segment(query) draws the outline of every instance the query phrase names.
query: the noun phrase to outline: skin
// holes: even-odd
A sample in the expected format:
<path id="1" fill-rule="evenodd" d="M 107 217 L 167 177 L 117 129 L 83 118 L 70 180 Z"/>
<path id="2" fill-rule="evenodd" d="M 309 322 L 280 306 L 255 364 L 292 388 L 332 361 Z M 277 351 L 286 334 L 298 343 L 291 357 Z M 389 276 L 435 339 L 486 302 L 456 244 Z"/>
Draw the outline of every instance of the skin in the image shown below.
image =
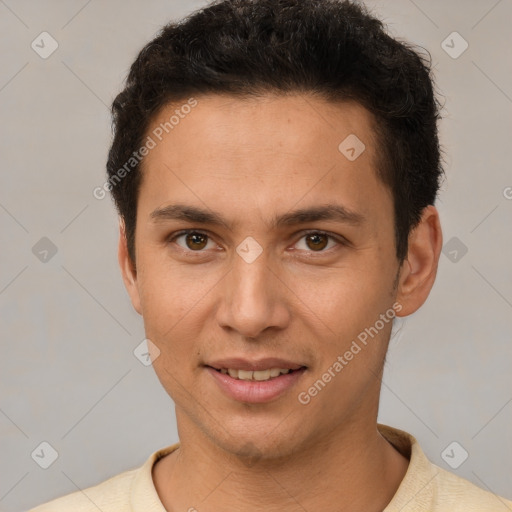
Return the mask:
<path id="1" fill-rule="evenodd" d="M 407 259 L 400 265 L 395 254 L 393 204 L 390 190 L 376 177 L 378 162 L 372 115 L 358 103 L 329 103 L 321 99 L 297 94 L 246 99 L 218 95 L 200 96 L 196 107 L 145 157 L 137 210 L 136 238 L 136 271 L 128 255 L 122 220 L 120 224 L 119 259 L 123 278 L 135 310 L 143 316 L 146 335 L 161 352 L 152 364 L 160 381 L 174 402 L 181 447 L 155 464 L 152 477 L 165 510 L 234 511 L 380 511 L 390 502 L 407 470 L 408 462 L 376 429 L 382 371 L 391 331 L 391 321 L 305 406 L 296 399 L 299 392 L 306 391 L 349 348 L 352 341 L 397 302 L 402 306 L 397 316 L 410 315 L 424 303 L 435 280 L 442 241 L 438 211 L 431 205 L 424 210 L 419 224 L 410 234 Z M 216 359 L 237 356 L 248 358 L 281 357 L 309 367 L 294 387 L 273 401 L 257 404 L 241 403 L 224 394 L 203 365 Z M 266 225 L 277 214 L 328 203 L 336 203 L 365 216 L 360 225 L 324 220 L 271 229 Z M 151 211 L 177 202 L 219 212 L 228 224 L 213 226 L 179 220 L 152 220 Z M 349 162 L 337 147 L 350 134 L 355 134 L 367 147 L 357 159 Z M 235 250 L 250 235 L 264 250 L 250 265 Z M 319 249 L 304 230 L 321 230 L 347 239 L 346 244 L 320 236 Z M 183 229 L 206 231 L 208 236 L 198 242 L 184 236 L 170 242 L 171 235 Z M 167 105 L 153 121 L 152 128 L 170 118 L 177 105 Z"/>

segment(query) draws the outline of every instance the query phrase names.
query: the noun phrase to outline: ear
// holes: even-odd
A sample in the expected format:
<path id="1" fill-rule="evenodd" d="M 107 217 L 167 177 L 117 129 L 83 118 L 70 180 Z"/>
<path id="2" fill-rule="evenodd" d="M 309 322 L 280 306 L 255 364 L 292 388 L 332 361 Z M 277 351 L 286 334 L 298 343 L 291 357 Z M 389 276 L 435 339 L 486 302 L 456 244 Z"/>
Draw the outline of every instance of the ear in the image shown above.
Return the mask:
<path id="1" fill-rule="evenodd" d="M 407 257 L 402 264 L 397 290 L 397 300 L 403 307 L 396 316 L 406 316 L 412 314 L 424 304 L 433 286 L 437 272 L 438 263 L 442 247 L 442 233 L 438 211 L 432 204 L 424 208 L 419 224 L 411 232 L 409 236 Z"/>
<path id="2" fill-rule="evenodd" d="M 137 281 L 137 274 L 133 263 L 129 255 L 127 245 L 127 241 L 124 222 L 121 217 L 119 220 L 119 226 L 120 232 L 118 250 L 118 259 L 123 280 L 134 308 L 139 314 L 142 314 L 139 291 Z"/>

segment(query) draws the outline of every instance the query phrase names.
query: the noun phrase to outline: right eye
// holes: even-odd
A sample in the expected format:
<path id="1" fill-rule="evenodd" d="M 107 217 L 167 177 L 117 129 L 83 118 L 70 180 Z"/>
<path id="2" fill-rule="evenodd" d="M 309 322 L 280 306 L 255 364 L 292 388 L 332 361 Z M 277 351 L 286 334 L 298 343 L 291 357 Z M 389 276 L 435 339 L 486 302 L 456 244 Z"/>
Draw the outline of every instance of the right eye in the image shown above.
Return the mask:
<path id="1" fill-rule="evenodd" d="M 174 234 L 169 238 L 169 242 L 174 242 L 178 240 L 183 237 L 184 241 L 184 245 L 177 242 L 177 245 L 186 251 L 195 252 L 206 252 L 201 250 L 208 246 L 208 242 L 214 243 L 209 239 L 209 235 L 205 232 L 194 230 L 188 229 L 190 230 L 183 230 L 179 232 Z"/>

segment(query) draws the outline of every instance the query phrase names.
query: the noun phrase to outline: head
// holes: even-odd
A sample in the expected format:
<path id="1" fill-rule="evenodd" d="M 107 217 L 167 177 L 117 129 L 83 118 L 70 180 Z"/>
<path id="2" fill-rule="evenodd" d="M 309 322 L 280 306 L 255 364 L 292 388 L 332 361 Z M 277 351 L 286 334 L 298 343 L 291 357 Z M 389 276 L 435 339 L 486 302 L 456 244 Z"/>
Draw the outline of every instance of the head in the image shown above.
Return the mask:
<path id="1" fill-rule="evenodd" d="M 131 67 L 126 86 L 113 103 L 114 137 L 107 164 L 110 186 L 120 217 L 119 261 L 134 308 L 143 316 L 147 336 L 160 353 L 153 364 L 160 380 L 176 404 L 178 420 L 235 454 L 250 444 L 263 453 L 271 446 L 283 454 L 332 430 L 338 424 L 372 418 L 376 413 L 380 377 L 394 317 L 411 314 L 425 302 L 434 281 L 442 242 L 438 216 L 434 204 L 442 172 L 437 131 L 438 109 L 427 60 L 411 47 L 388 36 L 381 23 L 357 4 L 332 0 L 231 0 L 215 2 L 178 23 L 170 23 L 142 50 Z M 292 392 L 258 404 L 228 398 L 214 383 L 207 367 L 226 356 L 257 360 L 267 357 L 283 358 L 305 368 Z M 327 371 L 331 376 L 317 392 L 307 392 Z M 349 350 L 354 355 L 344 365 L 337 359 Z"/>

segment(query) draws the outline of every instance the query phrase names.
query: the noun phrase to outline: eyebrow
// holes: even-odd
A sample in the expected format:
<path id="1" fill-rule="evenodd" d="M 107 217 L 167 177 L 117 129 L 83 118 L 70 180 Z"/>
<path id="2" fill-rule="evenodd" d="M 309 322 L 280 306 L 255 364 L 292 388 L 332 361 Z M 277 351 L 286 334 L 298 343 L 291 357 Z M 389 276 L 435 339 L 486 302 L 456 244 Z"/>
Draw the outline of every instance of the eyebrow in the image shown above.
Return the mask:
<path id="1" fill-rule="evenodd" d="M 274 216 L 270 221 L 269 228 L 275 228 L 285 226 L 291 226 L 323 220 L 340 222 L 352 225 L 361 225 L 366 219 L 362 214 L 349 209 L 341 205 L 335 204 L 329 204 L 318 206 L 294 210 L 278 216 Z M 208 224 L 214 226 L 227 226 L 231 228 L 234 227 L 219 214 L 215 212 L 193 206 L 178 204 L 175 204 L 155 209 L 150 215 L 151 219 L 156 222 L 162 221 L 177 220 L 201 224 Z M 235 224 L 240 223 L 237 220 Z"/>

